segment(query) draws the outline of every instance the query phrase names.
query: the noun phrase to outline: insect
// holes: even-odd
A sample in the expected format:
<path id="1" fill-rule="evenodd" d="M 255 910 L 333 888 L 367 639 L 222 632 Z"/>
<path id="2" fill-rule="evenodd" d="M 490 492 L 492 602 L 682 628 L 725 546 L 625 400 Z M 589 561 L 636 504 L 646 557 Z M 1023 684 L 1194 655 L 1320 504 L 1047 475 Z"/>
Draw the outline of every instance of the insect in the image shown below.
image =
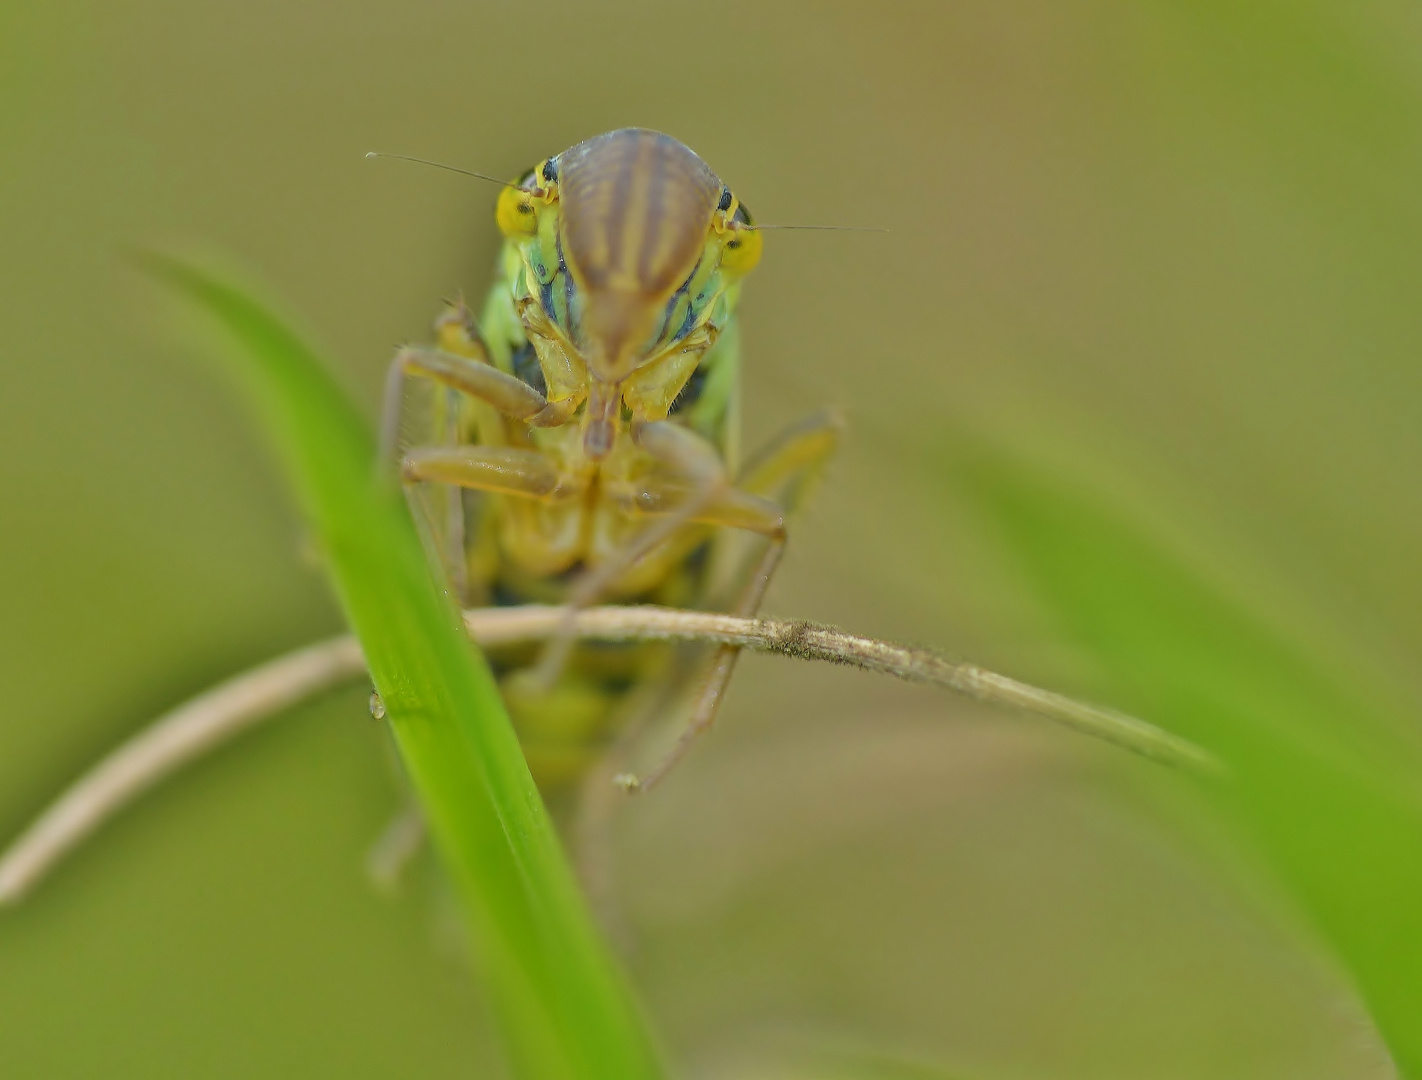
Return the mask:
<path id="1" fill-rule="evenodd" d="M 744 464 L 738 446 L 739 339 L 736 312 L 743 281 L 762 256 L 762 234 L 741 201 L 691 149 L 667 135 L 631 127 L 596 136 L 536 165 L 500 191 L 495 215 L 504 240 L 493 285 L 477 319 L 462 301 L 448 303 L 435 321 L 434 345 L 402 347 L 391 364 L 383 431 L 431 546 L 465 605 L 559 603 L 579 607 L 601 599 L 755 612 L 784 550 L 787 516 L 837 444 L 840 426 L 833 413 L 821 412 L 793 426 Z M 734 667 L 738 650 L 723 645 L 708 662 L 689 665 L 664 645 L 573 645 L 567 636 L 548 646 L 541 661 L 525 648 L 490 654 L 535 778 L 547 794 L 572 785 L 618 734 L 620 709 L 634 689 L 653 680 L 697 685 L 688 724 L 676 749 L 628 789 L 649 788 L 710 722 Z M 426 385 L 424 410 L 411 406 L 413 382 Z M 403 438 L 414 411 L 422 416 L 417 439 Z"/>
<path id="2" fill-rule="evenodd" d="M 401 348 L 391 365 L 382 430 L 383 458 L 396 461 L 428 544 L 462 603 L 479 607 L 485 634 L 514 623 L 557 617 L 557 611 L 491 610 L 551 601 L 571 609 L 602 599 L 754 613 L 784 550 L 787 514 L 798 506 L 838 442 L 840 425 L 833 413 L 819 412 L 787 429 L 747 463 L 740 460 L 737 429 L 739 354 L 736 314 L 742 283 L 762 255 L 761 229 L 731 190 L 685 145 L 653 131 L 627 129 L 600 135 L 546 160 L 503 187 L 495 213 L 505 239 L 493 285 L 477 320 L 462 301 L 447 304 L 436 320 L 434 345 Z M 697 611 L 642 611 L 639 632 L 602 645 L 558 636 L 540 660 L 535 647 L 489 649 L 534 776 L 554 813 L 570 811 L 586 885 L 607 903 L 606 851 L 599 851 L 607 801 L 590 799 L 592 764 L 616 758 L 632 721 L 692 689 L 688 723 L 673 749 L 640 779 L 628 776 L 623 787 L 644 791 L 658 781 L 711 722 L 742 644 L 892 674 L 1052 719 L 1160 762 L 1218 776 L 1224 766 L 1206 750 L 1141 721 L 934 654 L 804 623 L 709 620 L 697 633 L 724 642 L 706 664 L 660 640 Z M 277 658 L 179 705 L 82 776 L 0 858 L 0 904 L 16 900 L 97 825 L 145 788 L 255 722 L 365 669 L 356 640 L 342 637 Z M 371 869 L 379 880 L 396 876 L 424 833 L 420 811 L 413 806 L 398 818 L 372 851 Z"/>

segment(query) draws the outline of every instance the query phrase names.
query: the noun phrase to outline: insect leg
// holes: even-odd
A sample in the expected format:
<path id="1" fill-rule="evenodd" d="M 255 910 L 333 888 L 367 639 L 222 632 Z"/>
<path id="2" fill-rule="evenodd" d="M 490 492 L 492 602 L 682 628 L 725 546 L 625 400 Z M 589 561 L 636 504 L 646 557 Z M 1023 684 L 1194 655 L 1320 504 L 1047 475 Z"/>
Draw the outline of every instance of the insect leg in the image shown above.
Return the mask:
<path id="1" fill-rule="evenodd" d="M 550 530 L 544 515 L 580 497 L 587 487 L 588 478 L 562 470 L 554 460 L 535 450 L 514 447 L 462 444 L 455 446 L 412 447 L 402 462 L 402 479 L 409 484 L 427 482 L 511 496 L 501 515 L 505 546 L 517 551 L 520 563 L 551 573 L 567 565 L 579 539 L 575 514 L 560 528 Z"/>
<path id="2" fill-rule="evenodd" d="M 746 492 L 774 499 L 792 512 L 803 503 L 808 485 L 835 450 L 843 430 L 843 419 L 836 410 L 825 409 L 815 413 L 785 429 L 743 466 L 735 486 Z"/>
<path id="3" fill-rule="evenodd" d="M 767 537 L 769 542 L 733 609 L 734 614 L 748 616 L 755 613 L 782 556 L 786 540 L 783 511 L 766 500 L 732 491 L 741 498 L 712 503 L 695 514 L 694 520 L 701 523 L 749 529 Z M 717 649 L 703 678 L 687 723 L 674 745 L 656 765 L 641 777 L 626 772 L 615 778 L 617 784 L 630 793 L 649 791 L 684 757 L 695 741 L 711 727 L 740 653 L 736 646 L 722 646 Z M 764 504 L 759 520 L 753 519 L 749 513 L 752 498 Z"/>
<path id="4" fill-rule="evenodd" d="M 579 403 L 576 398 L 552 403 L 541 393 L 521 380 L 498 369 L 486 361 L 434 348 L 407 346 L 397 352 L 388 371 L 381 429 L 382 461 L 391 461 L 396 453 L 406 378 L 413 376 L 426 377 L 441 385 L 487 402 L 501 413 L 534 426 L 551 426 L 565 422 Z"/>
<path id="5" fill-rule="evenodd" d="M 753 491 L 731 487 L 689 516 L 690 521 L 750 531 L 766 536 L 770 543 L 755 563 L 732 610 L 734 614 L 750 617 L 756 613 L 782 556 L 787 537 L 784 520 L 785 509 Z M 800 499 L 808 481 L 826 461 L 837 445 L 841 425 L 837 415 L 819 414 L 786 431 L 741 474 L 745 485 L 759 491 L 769 492 L 789 489 L 792 508 Z M 616 780 L 628 792 L 645 792 L 655 785 L 681 760 L 696 740 L 712 726 L 741 650 L 735 646 L 718 647 L 697 695 L 689 719 L 676 743 L 650 771 L 640 778 L 624 773 Z"/>
<path id="6" fill-rule="evenodd" d="M 553 460 L 539 451 L 522 448 L 462 444 L 453 446 L 414 447 L 407 452 L 401 464 L 401 478 L 409 483 L 424 482 L 451 484 L 459 487 L 540 499 L 557 500 L 579 494 L 583 486 L 577 479 L 561 471 Z"/>
<path id="7" fill-rule="evenodd" d="M 816 412 L 785 428 L 743 465 L 736 479 L 736 487 L 743 492 L 772 500 L 790 514 L 796 512 L 807 499 L 826 462 L 835 450 L 843 430 L 843 418 L 837 410 L 825 409 Z M 752 571 L 753 563 L 746 555 L 745 545 L 730 534 L 724 534 L 714 551 L 701 606 L 714 610 L 731 608 Z"/>
<path id="8" fill-rule="evenodd" d="M 439 389 L 435 399 L 433 440 L 449 446 L 464 442 L 459 397 L 464 396 L 486 402 L 502 415 L 533 424 L 556 422 L 558 417 L 576 407 L 576 401 L 550 405 L 543 394 L 491 364 L 486 347 L 463 302 L 451 303 L 435 322 L 439 348 L 406 347 L 399 350 L 389 366 L 380 432 L 379 469 L 388 470 L 397 460 L 407 381 L 415 376 L 431 380 Z M 429 552 L 443 567 L 460 601 L 465 602 L 467 573 L 464 502 L 457 489 L 440 488 L 437 493 L 421 494 L 412 486 L 406 486 L 410 505 Z"/>
<path id="9" fill-rule="evenodd" d="M 565 601 L 568 613 L 558 633 L 549 642 L 530 677 L 534 686 L 551 687 L 568 659 L 573 643 L 573 613 L 594 603 L 623 572 L 674 535 L 719 494 L 729 490 L 721 458 L 714 445 L 688 429 L 667 421 L 642 421 L 632 425 L 632 436 L 638 445 L 670 467 L 683 482 L 673 494 L 660 500 L 675 505 L 666 515 L 639 532 L 631 541 L 583 574 L 572 586 Z M 657 493 L 642 490 L 640 500 L 634 494 L 632 510 L 642 509 L 658 500 Z"/>

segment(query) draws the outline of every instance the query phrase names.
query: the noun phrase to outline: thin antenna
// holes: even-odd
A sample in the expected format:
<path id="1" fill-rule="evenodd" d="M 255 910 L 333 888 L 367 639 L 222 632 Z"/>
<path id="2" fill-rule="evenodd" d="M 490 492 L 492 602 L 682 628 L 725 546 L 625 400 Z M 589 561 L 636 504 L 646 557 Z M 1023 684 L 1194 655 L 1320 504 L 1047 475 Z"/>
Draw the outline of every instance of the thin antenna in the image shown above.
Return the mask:
<path id="1" fill-rule="evenodd" d="M 501 186 L 522 190 L 519 184 L 476 171 L 464 169 L 427 159 L 407 155 L 370 151 L 365 154 L 365 159 L 383 158 L 420 164 L 495 183 Z M 890 229 L 879 227 L 864 227 L 829 225 L 754 224 L 746 227 L 751 231 L 776 230 L 824 231 L 840 231 L 874 233 L 888 233 Z"/>
<path id="2" fill-rule="evenodd" d="M 863 227 L 828 225 L 761 224 L 755 224 L 747 227 L 752 231 L 773 230 L 833 231 L 845 231 L 875 233 L 886 233 L 891 231 L 887 228 L 879 227 Z"/>
<path id="3" fill-rule="evenodd" d="M 405 155 L 372 151 L 365 154 L 365 159 L 383 158 L 416 163 L 495 183 L 504 187 L 518 188 L 520 185 L 499 178 L 478 172 L 464 169 L 426 159 Z"/>

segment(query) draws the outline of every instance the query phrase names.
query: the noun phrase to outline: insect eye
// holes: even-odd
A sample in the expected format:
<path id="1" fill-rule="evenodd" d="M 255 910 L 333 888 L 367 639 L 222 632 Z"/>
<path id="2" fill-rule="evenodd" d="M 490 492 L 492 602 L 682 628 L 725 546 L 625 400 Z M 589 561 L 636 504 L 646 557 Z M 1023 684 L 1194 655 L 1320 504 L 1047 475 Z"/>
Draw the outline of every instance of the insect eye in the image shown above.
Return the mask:
<path id="1" fill-rule="evenodd" d="M 496 208 L 496 221 L 504 235 L 510 237 L 521 237 L 530 236 L 537 232 L 537 211 L 530 193 L 520 188 L 506 187 L 501 191 Z"/>
<path id="2" fill-rule="evenodd" d="M 751 229 L 737 229 L 732 232 L 723 247 L 720 265 L 722 271 L 734 276 L 743 275 L 753 269 L 759 261 L 762 249 L 762 241 L 760 233 Z"/>
<path id="3" fill-rule="evenodd" d="M 731 191 L 727 188 L 723 188 L 720 200 L 718 206 L 718 210 L 722 212 L 728 211 L 732 205 L 733 197 Z"/>

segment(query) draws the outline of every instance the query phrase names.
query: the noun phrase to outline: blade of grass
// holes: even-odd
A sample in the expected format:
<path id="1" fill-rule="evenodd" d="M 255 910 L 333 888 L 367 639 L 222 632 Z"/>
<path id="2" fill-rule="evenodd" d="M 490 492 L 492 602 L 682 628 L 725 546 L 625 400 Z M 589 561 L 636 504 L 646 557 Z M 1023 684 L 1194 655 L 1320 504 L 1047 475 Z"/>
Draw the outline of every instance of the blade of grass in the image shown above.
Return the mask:
<path id="1" fill-rule="evenodd" d="M 1067 629 L 1092 650 L 1111 675 L 1110 693 L 1219 755 L 1229 772 L 1228 781 L 1211 786 L 1207 793 L 1270 863 L 1350 970 L 1403 1076 L 1422 1077 L 1422 822 L 1422 773 L 1415 747 L 1398 734 L 1408 726 L 1382 711 L 1373 692 L 1340 666 L 1304 650 L 1232 597 L 1214 587 L 1126 516 L 1015 464 L 982 453 L 957 472 L 971 501 L 987 514 L 1002 542 Z"/>
<path id="2" fill-rule="evenodd" d="M 518 1076 L 544 1080 L 649 1078 L 661 1075 L 651 1039 L 619 968 L 595 931 L 488 669 L 465 635 L 455 608 L 438 590 L 398 493 L 373 481 L 374 435 L 312 350 L 246 292 L 208 271 L 167 256 L 142 255 L 143 267 L 216 321 L 222 332 L 224 369 L 235 381 L 271 446 L 321 547 L 340 604 L 361 645 L 410 776 L 470 922 L 478 957 Z"/>

